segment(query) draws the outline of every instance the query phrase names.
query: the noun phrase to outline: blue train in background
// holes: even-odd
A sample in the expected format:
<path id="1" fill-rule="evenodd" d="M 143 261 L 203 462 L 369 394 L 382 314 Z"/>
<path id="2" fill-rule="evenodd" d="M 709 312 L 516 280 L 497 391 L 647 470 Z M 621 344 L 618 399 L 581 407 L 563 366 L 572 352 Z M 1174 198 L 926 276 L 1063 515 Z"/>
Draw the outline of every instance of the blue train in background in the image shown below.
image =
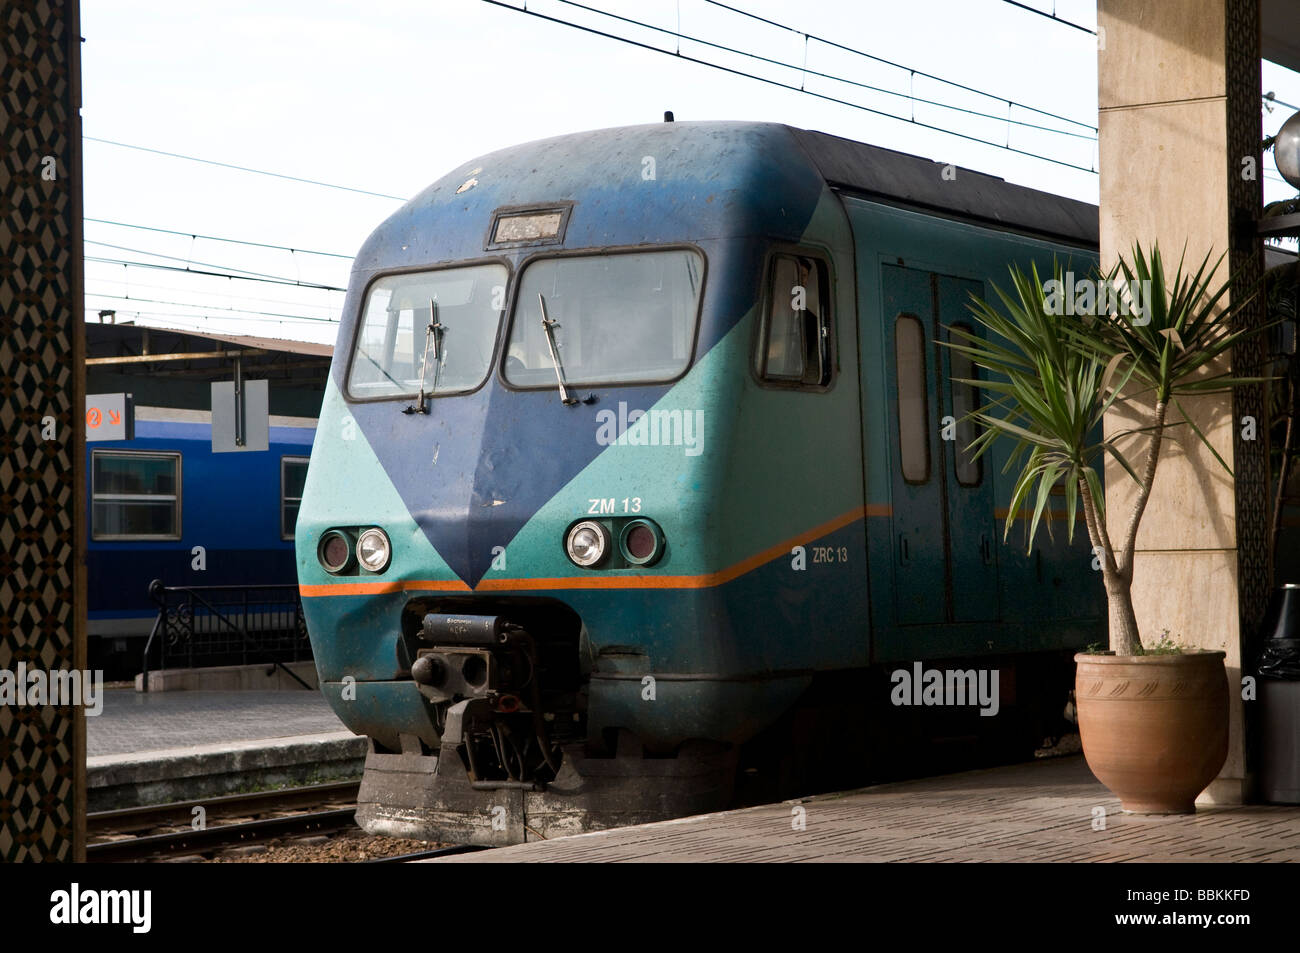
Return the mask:
<path id="1" fill-rule="evenodd" d="M 1024 757 L 1056 727 L 1073 678 L 1072 652 L 1105 638 L 1104 597 L 1085 538 L 1002 543 L 1011 487 L 1000 455 L 974 461 L 964 449 L 976 434 L 965 415 L 979 404 L 971 366 L 944 344 L 951 326 L 977 327 L 965 305 L 1008 279 L 1008 266 L 1066 259 L 1082 274 L 1097 260 L 1097 208 L 966 170 L 818 133 L 773 124 L 704 122 L 614 128 L 528 143 L 466 162 L 415 197 L 374 231 L 355 259 L 297 526 L 298 577 L 322 689 L 343 722 L 372 741 L 356 815 L 367 831 L 454 842 L 499 844 L 692 813 L 920 771 Z"/>
<path id="2" fill-rule="evenodd" d="M 167 586 L 241 586 L 294 583 L 293 532 L 315 432 L 314 418 L 272 417 L 268 451 L 212 453 L 210 411 L 145 406 L 135 408 L 134 440 L 88 442 L 85 447 L 89 658 L 91 667 L 104 670 L 108 679 L 128 679 L 140 671 L 142 650 L 159 611 L 149 596 L 150 583 L 157 579 Z"/>

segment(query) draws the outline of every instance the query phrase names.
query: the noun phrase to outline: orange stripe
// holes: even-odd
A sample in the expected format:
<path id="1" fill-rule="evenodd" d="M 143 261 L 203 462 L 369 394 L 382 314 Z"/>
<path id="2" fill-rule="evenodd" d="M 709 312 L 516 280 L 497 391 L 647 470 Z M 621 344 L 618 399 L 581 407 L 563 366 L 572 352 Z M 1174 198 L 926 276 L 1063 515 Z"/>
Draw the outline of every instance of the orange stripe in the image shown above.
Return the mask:
<path id="1" fill-rule="evenodd" d="M 378 594 L 401 591 L 446 591 L 450 592 L 571 589 L 694 589 L 714 587 L 730 581 L 790 551 L 794 546 L 802 545 L 829 534 L 866 516 L 876 517 L 893 515 L 889 504 L 868 504 L 841 515 L 718 572 L 691 576 L 614 576 L 602 575 L 566 577 L 505 579 L 483 579 L 474 591 L 461 581 L 418 580 L 300 585 L 300 593 L 305 597 L 340 595 Z"/>
<path id="2" fill-rule="evenodd" d="M 471 591 L 463 581 L 407 580 L 401 581 L 338 583 L 313 585 L 299 585 L 300 595 L 309 597 L 339 595 L 376 594 L 403 591 L 442 591 L 465 592 Z"/>

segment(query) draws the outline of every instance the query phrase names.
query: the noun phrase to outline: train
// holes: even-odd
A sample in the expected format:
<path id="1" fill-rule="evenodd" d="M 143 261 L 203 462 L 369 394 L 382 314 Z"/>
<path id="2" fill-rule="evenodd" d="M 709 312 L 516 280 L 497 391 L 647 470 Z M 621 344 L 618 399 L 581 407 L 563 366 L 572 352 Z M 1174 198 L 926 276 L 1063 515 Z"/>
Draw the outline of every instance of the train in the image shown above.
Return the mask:
<path id="1" fill-rule="evenodd" d="M 1007 280 L 1010 265 L 1068 263 L 1081 274 L 1097 262 L 1097 207 L 947 164 L 780 123 L 666 122 L 561 135 L 466 161 L 413 198 L 375 230 L 355 257 L 296 529 L 298 583 L 322 689 L 345 726 L 370 740 L 356 818 L 368 833 L 493 846 L 698 813 L 931 769 L 1026 757 L 1057 724 L 1073 679 L 1072 652 L 1105 639 L 1104 596 L 1086 538 L 1003 536 L 1012 486 L 999 451 L 972 457 L 977 371 L 948 342 L 951 327 L 980 331 L 966 305 Z"/>
<path id="2" fill-rule="evenodd" d="M 267 452 L 213 453 L 210 410 L 144 406 L 135 408 L 133 440 L 88 441 L 85 446 L 88 649 L 90 665 L 111 680 L 129 679 L 140 671 L 142 653 L 159 611 L 149 592 L 154 579 L 168 586 L 241 586 L 295 583 L 296 575 L 293 534 L 317 422 L 309 417 L 272 417 Z"/>

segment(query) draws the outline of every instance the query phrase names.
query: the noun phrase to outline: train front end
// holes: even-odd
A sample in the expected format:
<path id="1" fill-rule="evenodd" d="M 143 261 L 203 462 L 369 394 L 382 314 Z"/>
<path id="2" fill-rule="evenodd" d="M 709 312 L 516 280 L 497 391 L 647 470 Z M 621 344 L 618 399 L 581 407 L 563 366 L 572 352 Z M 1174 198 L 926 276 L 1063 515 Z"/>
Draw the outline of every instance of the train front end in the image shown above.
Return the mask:
<path id="1" fill-rule="evenodd" d="M 716 809 L 730 796 L 737 746 L 780 716 L 808 683 L 758 635 L 745 636 L 724 586 L 754 534 L 727 532 L 747 485 L 737 480 L 736 418 L 745 402 L 762 273 L 771 242 L 798 242 L 828 194 L 782 127 L 719 123 L 647 126 L 572 135 L 516 147 L 468 163 L 421 193 L 376 230 L 356 258 L 297 526 L 296 546 L 301 593 L 323 691 L 346 726 L 371 739 L 357 817 L 369 832 L 459 843 L 503 844 Z"/>

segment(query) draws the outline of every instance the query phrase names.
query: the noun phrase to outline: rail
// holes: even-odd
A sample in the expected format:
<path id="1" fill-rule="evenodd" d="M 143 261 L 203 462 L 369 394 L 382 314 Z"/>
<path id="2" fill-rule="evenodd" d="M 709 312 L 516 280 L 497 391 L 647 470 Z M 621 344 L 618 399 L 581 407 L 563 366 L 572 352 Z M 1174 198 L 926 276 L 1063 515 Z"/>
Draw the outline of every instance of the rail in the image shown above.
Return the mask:
<path id="1" fill-rule="evenodd" d="M 297 585 L 195 586 L 164 586 L 159 579 L 149 585 L 149 597 L 159 608 L 142 656 L 142 691 L 148 691 L 151 657 L 157 647 L 158 668 L 192 668 L 215 665 L 264 663 L 280 669 L 307 690 L 315 690 L 284 663 L 290 661 L 310 660 L 312 655 Z"/>

